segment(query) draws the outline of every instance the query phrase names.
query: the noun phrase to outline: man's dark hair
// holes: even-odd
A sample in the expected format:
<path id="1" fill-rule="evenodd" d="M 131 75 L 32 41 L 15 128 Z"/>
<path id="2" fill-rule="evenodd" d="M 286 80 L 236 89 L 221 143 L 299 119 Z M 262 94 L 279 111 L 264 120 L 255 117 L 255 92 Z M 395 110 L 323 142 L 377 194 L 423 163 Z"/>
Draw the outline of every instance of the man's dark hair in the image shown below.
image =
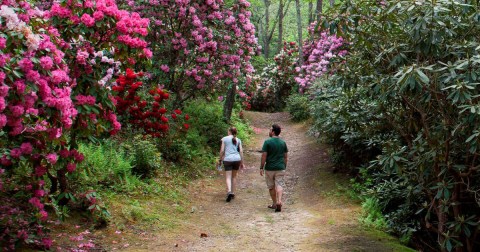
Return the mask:
<path id="1" fill-rule="evenodd" d="M 281 132 L 281 127 L 279 125 L 275 124 L 272 125 L 272 129 L 274 132 L 275 136 L 278 136 Z"/>

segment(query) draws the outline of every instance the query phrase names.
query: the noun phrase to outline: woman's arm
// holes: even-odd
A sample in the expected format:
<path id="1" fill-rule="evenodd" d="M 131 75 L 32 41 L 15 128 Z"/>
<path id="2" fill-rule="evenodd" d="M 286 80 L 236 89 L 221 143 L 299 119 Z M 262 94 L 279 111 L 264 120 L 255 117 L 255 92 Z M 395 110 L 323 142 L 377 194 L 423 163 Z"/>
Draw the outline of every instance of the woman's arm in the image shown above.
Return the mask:
<path id="1" fill-rule="evenodd" d="M 241 158 L 240 163 L 240 168 L 242 169 L 244 168 L 244 164 L 243 160 L 244 162 L 243 147 L 241 143 L 240 142 L 239 149 L 240 147 L 240 151 L 239 153 Z"/>
<path id="2" fill-rule="evenodd" d="M 219 162 L 220 162 L 224 159 L 225 151 L 224 152 L 225 146 L 223 140 L 222 141 L 222 142 L 220 150 L 220 157 Z"/>

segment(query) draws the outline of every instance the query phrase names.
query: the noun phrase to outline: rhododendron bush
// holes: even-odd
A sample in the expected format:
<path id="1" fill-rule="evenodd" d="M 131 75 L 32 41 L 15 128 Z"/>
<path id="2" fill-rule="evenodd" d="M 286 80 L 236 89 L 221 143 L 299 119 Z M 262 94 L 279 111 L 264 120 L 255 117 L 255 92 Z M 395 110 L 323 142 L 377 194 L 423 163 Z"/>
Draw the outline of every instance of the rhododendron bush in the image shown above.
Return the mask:
<path id="1" fill-rule="evenodd" d="M 153 51 L 152 62 L 153 80 L 162 84 L 176 96 L 176 103 L 181 104 L 185 101 L 196 96 L 210 96 L 216 93 L 224 94 L 229 85 L 239 85 L 240 90 L 249 87 L 254 69 L 250 63 L 251 56 L 256 53 L 257 40 L 255 36 L 255 29 L 250 20 L 251 13 L 247 9 L 250 4 L 244 0 L 239 1 L 229 7 L 221 0 L 169 0 L 135 1 L 131 0 L 124 2 L 144 17 L 151 18 L 151 32 L 147 38 Z"/>
<path id="2" fill-rule="evenodd" d="M 180 109 L 175 109 L 170 113 L 163 102 L 170 98 L 168 91 L 155 87 L 147 89 L 139 79 L 145 74 L 141 73 L 134 73 L 132 69 L 127 69 L 126 74 L 119 77 L 117 81 L 118 86 L 112 87 L 116 94 L 114 98 L 116 103 L 116 107 L 118 111 L 119 118 L 121 122 L 132 127 L 132 130 L 139 131 L 143 134 L 147 134 L 153 137 L 162 139 L 171 131 L 171 127 L 175 127 L 175 131 L 184 132 L 190 127 L 187 122 L 190 118 L 188 114 L 184 114 Z"/>
<path id="3" fill-rule="evenodd" d="M 343 39 L 334 34 L 332 36 L 325 31 L 316 29 L 317 27 L 322 28 L 321 26 L 317 26 L 316 23 L 312 23 L 309 28 L 309 31 L 311 39 L 304 42 L 303 49 L 303 55 L 304 63 L 296 69 L 299 74 L 295 79 L 299 85 L 300 89 L 302 92 L 313 84 L 319 77 L 332 70 L 331 66 L 333 61 L 337 60 L 338 58 L 346 55 L 347 51 L 342 48 L 345 43 Z"/>
<path id="4" fill-rule="evenodd" d="M 259 77 L 259 84 L 255 93 L 252 99 L 252 106 L 255 110 L 264 111 L 279 111 L 285 107 L 285 102 L 290 93 L 297 91 L 297 85 L 294 79 L 297 75 L 296 69 L 298 57 L 298 47 L 295 42 L 285 42 L 281 52 L 274 57 L 274 62 L 263 69 L 262 73 Z"/>
<path id="5" fill-rule="evenodd" d="M 122 67 L 152 56 L 144 39 L 149 23 L 148 19 L 142 19 L 138 14 L 118 9 L 114 1 L 70 1 L 54 3 L 49 10 L 41 11 L 26 2 L 4 1 L 0 11 L 0 105 L 0 187 L 2 200 L 5 204 L 0 214 L 1 240 L 6 250 L 14 250 L 13 244 L 26 241 L 48 248 L 52 242 L 44 236 L 40 223 L 49 218 L 44 205 L 50 202 L 48 197 L 60 189 L 60 194 L 55 194 L 60 204 L 65 204 L 73 195 L 69 190 L 67 180 L 68 174 L 76 171 L 76 164 L 85 158 L 76 149 L 78 139 L 115 133 L 121 128 L 115 114 L 110 88 L 114 83 L 115 75 L 121 71 Z M 32 233 L 37 234 L 36 239 L 29 239 Z"/>

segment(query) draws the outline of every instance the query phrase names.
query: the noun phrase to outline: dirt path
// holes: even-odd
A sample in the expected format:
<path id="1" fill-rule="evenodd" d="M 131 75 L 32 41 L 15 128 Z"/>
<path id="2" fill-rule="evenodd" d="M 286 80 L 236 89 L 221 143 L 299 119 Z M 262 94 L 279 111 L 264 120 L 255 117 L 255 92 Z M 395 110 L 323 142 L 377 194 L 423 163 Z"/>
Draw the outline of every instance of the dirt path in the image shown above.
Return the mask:
<path id="1" fill-rule="evenodd" d="M 189 190 L 195 196 L 190 205 L 185 207 L 192 213 L 183 222 L 182 227 L 166 234 L 160 234 L 139 246 L 131 247 L 124 249 L 130 251 L 404 251 L 407 250 L 386 236 L 380 236 L 359 226 L 357 219 L 360 211 L 358 204 L 349 202 L 348 198 L 338 194 L 338 184 L 342 180 L 331 173 L 332 169 L 325 149 L 312 138 L 306 135 L 307 126 L 290 122 L 286 113 L 269 114 L 252 112 L 245 113 L 256 132 L 255 138 L 246 149 L 245 157 L 247 170 L 239 175 L 239 188 L 236 193 L 236 198 L 229 203 L 225 202 L 225 189 L 223 176 L 219 175 L 214 179 L 207 179 L 196 181 Z M 287 185 L 283 209 L 280 214 L 266 208 L 270 201 L 264 179 L 259 174 L 260 152 L 262 143 L 267 138 L 268 130 L 272 123 L 278 123 L 284 128 L 281 135 L 289 147 L 289 163 L 287 171 Z M 203 232 L 208 237 L 200 237 Z"/>

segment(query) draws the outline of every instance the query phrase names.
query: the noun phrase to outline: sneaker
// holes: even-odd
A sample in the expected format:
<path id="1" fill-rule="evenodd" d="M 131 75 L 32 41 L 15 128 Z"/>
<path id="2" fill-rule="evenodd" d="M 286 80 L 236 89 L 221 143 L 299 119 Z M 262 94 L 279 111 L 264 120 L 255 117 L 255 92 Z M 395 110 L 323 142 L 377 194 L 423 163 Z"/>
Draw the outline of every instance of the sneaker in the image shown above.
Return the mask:
<path id="1" fill-rule="evenodd" d="M 230 193 L 229 193 L 227 195 L 226 202 L 230 202 L 231 200 L 232 198 L 233 200 L 234 194 Z"/>

